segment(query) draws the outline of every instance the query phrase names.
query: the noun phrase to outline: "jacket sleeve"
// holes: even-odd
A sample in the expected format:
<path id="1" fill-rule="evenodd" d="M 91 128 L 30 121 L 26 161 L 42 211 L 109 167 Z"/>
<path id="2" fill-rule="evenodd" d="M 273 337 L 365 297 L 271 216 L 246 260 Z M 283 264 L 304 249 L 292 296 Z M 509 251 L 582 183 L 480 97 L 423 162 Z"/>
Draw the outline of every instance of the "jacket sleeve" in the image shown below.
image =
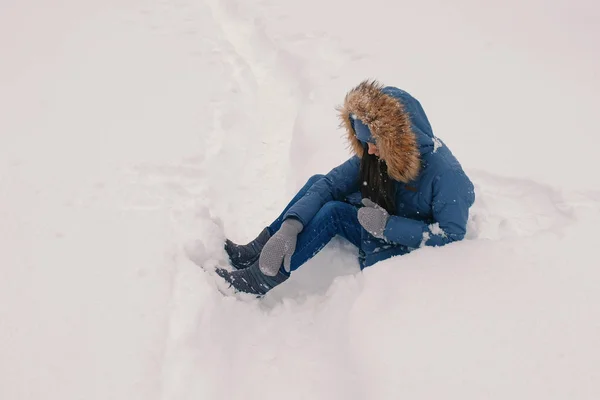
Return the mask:
<path id="1" fill-rule="evenodd" d="M 284 215 L 284 219 L 290 217 L 294 217 L 300 220 L 305 227 L 325 203 L 335 200 L 344 200 L 345 197 L 359 190 L 358 178 L 359 176 L 360 160 L 356 155 L 342 164 L 332 170 L 316 182 L 313 185 L 302 198 L 297 201 Z"/>
<path id="2" fill-rule="evenodd" d="M 390 216 L 387 223 L 384 233 L 385 238 L 390 242 L 397 243 L 413 248 L 424 246 L 441 246 L 451 242 L 462 240 L 465 236 L 469 210 L 475 199 L 474 189 L 472 183 L 462 171 L 449 171 L 435 178 L 433 185 L 433 192 L 432 211 L 434 222 L 430 225 L 425 222 L 397 216 Z"/>

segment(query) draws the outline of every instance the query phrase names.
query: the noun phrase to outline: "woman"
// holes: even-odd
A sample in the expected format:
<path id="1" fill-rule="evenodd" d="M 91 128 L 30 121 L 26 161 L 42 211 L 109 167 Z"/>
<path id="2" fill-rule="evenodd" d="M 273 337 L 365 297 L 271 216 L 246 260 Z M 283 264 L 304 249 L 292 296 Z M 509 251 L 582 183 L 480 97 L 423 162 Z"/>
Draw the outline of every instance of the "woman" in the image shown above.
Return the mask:
<path id="1" fill-rule="evenodd" d="M 402 255 L 422 246 L 439 246 L 465 238 L 469 210 L 475 198 L 473 185 L 450 150 L 435 136 L 425 113 L 419 102 L 406 92 L 394 87 L 384 87 L 377 82 L 364 81 L 346 95 L 344 105 L 338 110 L 355 155 L 325 175 L 312 176 L 274 222 L 262 231 L 255 240 L 246 245 L 238 245 L 228 240 L 224 246 L 236 271 L 217 269 L 217 274 L 226 280 L 236 291 L 262 295 L 289 278 L 290 272 L 297 269 L 318 252 L 337 234 L 343 237 L 359 248 L 359 262 L 361 269 L 393 256 Z"/>

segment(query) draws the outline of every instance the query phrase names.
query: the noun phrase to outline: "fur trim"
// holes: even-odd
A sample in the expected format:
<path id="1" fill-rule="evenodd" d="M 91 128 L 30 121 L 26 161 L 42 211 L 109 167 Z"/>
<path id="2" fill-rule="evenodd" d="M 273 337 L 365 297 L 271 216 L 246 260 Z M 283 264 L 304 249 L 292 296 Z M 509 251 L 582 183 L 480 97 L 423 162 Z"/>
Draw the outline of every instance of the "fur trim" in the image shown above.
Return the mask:
<path id="1" fill-rule="evenodd" d="M 364 81 L 348 92 L 343 105 L 338 108 L 341 127 L 345 128 L 348 139 L 353 150 L 361 158 L 363 154 L 363 148 L 361 142 L 357 139 L 350 121 L 353 115 L 367 125 L 376 141 L 380 154 L 380 158 L 386 162 L 389 176 L 396 180 L 407 183 L 417 178 L 420 170 L 420 154 L 415 133 L 412 131 L 410 117 L 399 100 L 382 92 L 384 86 L 376 81 Z"/>

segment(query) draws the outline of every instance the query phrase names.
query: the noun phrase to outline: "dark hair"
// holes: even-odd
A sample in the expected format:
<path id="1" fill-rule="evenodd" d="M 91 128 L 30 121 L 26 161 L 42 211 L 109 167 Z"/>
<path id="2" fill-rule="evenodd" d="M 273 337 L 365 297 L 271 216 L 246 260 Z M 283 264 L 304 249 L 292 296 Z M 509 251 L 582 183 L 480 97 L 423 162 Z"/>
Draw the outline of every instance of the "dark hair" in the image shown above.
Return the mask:
<path id="1" fill-rule="evenodd" d="M 387 164 L 377 156 L 368 154 L 368 145 L 364 143 L 363 154 L 360 166 L 359 181 L 361 193 L 363 198 L 368 198 L 385 209 L 392 215 L 396 213 L 395 194 L 396 196 L 396 186 L 394 180 L 390 178 L 387 172 Z"/>

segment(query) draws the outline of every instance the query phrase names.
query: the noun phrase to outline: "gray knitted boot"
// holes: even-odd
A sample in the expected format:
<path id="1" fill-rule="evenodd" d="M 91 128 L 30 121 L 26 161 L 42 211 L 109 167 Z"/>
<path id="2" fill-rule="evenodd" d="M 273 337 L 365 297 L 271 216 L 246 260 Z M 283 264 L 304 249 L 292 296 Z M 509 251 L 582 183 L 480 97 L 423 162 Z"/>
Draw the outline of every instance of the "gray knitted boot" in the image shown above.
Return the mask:
<path id="1" fill-rule="evenodd" d="M 289 275 L 284 270 L 282 266 L 275 276 L 269 276 L 262 273 L 259 267 L 258 259 L 254 264 L 247 268 L 240 270 L 230 272 L 222 268 L 218 268 L 214 271 L 221 277 L 237 292 L 253 294 L 260 297 L 264 295 L 273 288 L 289 279 Z"/>
<path id="2" fill-rule="evenodd" d="M 224 246 L 226 251 L 229 256 L 232 266 L 238 269 L 246 269 L 257 261 L 260 255 L 262 249 L 271 236 L 269 232 L 268 228 L 264 228 L 260 233 L 256 239 L 245 245 L 238 245 L 227 239 Z"/>

